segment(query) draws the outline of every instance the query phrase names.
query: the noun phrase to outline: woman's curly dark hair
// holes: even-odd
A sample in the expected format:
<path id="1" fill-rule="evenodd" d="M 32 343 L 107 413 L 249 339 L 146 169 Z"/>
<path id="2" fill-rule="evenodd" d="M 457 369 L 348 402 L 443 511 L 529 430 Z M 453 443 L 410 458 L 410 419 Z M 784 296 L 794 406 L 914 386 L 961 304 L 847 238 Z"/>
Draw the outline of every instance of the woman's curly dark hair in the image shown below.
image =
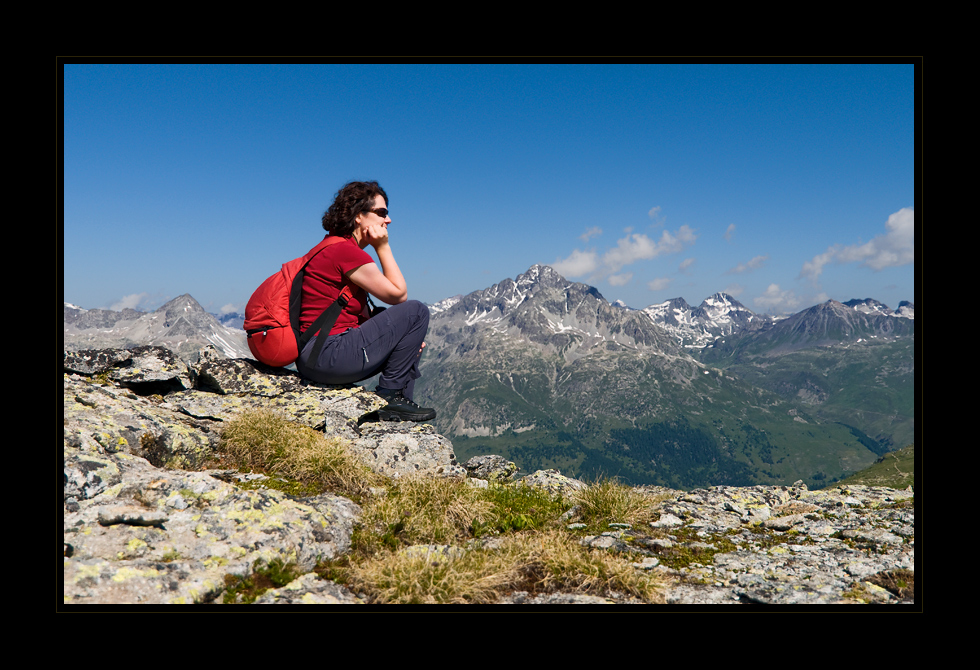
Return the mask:
<path id="1" fill-rule="evenodd" d="M 335 194 L 335 199 L 322 218 L 322 226 L 332 236 L 351 236 L 356 226 L 355 220 L 358 214 L 371 210 L 376 196 L 381 195 L 388 204 L 387 194 L 376 181 L 363 182 L 353 181 L 348 183 Z"/>

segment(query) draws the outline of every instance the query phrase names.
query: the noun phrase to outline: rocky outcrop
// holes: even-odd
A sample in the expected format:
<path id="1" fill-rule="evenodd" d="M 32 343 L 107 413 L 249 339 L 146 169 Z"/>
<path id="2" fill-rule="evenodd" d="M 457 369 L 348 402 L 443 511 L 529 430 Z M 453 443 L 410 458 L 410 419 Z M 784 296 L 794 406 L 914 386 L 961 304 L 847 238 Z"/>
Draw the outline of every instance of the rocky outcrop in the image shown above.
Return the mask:
<path id="1" fill-rule="evenodd" d="M 376 471 L 394 478 L 410 474 L 465 478 L 465 469 L 456 462 L 451 443 L 426 424 L 379 423 L 370 416 L 384 404 L 373 394 L 358 387 L 327 387 L 308 383 L 287 370 L 267 368 L 249 359 L 222 359 L 210 348 L 203 349 L 197 364 L 188 366 L 161 347 L 141 347 L 131 350 L 76 351 L 64 354 L 64 437 L 63 454 L 65 571 L 64 594 L 65 603 L 158 603 L 211 602 L 225 590 L 224 575 L 247 573 L 251 566 L 279 558 L 309 573 L 319 558 L 333 558 L 347 550 L 358 505 L 331 494 L 298 500 L 276 490 L 244 490 L 217 477 L 227 477 L 216 449 L 222 423 L 250 409 L 274 409 L 303 424 L 347 438 L 353 450 Z"/>
<path id="2" fill-rule="evenodd" d="M 300 575 L 294 582 L 263 594 L 258 603 L 358 604 L 359 596 L 312 573 L 317 561 L 339 557 L 348 550 L 360 507 L 344 497 L 328 494 L 302 498 L 274 490 L 242 486 L 249 476 L 227 469 L 216 448 L 223 423 L 251 409 L 275 409 L 299 423 L 342 437 L 369 467 L 392 478 L 410 475 L 508 480 L 517 466 L 496 456 L 479 457 L 458 465 L 450 442 L 428 425 L 377 422 L 376 411 L 382 403 L 374 394 L 357 387 L 328 387 L 306 382 L 290 371 L 268 368 L 248 359 L 223 359 L 206 347 L 191 366 L 183 363 L 164 348 L 143 346 L 132 350 L 77 351 L 64 355 L 63 529 L 64 533 L 64 604 L 143 603 L 215 603 L 227 591 L 229 578 L 278 561 L 293 564 Z M 632 558 L 636 569 L 662 572 L 668 603 L 914 603 L 914 511 L 911 491 L 851 485 L 811 492 L 799 482 L 793 486 L 718 487 L 687 492 L 655 488 L 639 489 L 658 500 L 659 520 L 642 528 L 613 523 L 606 532 L 582 540 L 595 551 L 621 551 Z M 500 600 L 502 604 L 630 603 L 630 599 L 566 594 L 535 596 L 517 591 Z M 555 471 L 541 471 L 524 478 L 526 482 L 564 495 L 586 486 Z"/>
<path id="3" fill-rule="evenodd" d="M 665 600 L 675 604 L 781 604 L 806 605 L 856 603 L 914 603 L 914 514 L 913 491 L 854 485 L 811 491 L 800 481 L 792 486 L 714 487 L 686 492 L 650 488 L 648 492 L 661 498 L 659 519 L 648 528 L 611 528 L 609 532 L 583 540 L 593 547 L 629 553 L 637 558 L 637 568 L 660 570 L 672 583 Z"/>

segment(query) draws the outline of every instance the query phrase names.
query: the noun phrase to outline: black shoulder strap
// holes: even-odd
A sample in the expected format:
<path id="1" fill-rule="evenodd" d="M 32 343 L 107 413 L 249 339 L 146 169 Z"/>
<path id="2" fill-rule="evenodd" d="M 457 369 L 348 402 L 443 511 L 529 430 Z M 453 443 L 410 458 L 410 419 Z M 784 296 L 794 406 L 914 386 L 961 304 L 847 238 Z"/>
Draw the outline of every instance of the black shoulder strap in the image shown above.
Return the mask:
<path id="1" fill-rule="evenodd" d="M 323 311 L 311 325 L 304 332 L 300 332 L 300 319 L 302 308 L 302 290 L 306 266 L 312 261 L 314 257 L 330 245 L 325 245 L 306 261 L 301 270 L 297 272 L 290 287 L 289 302 L 289 315 L 291 327 L 297 340 L 298 351 L 301 353 L 308 342 L 319 330 L 320 335 L 307 361 L 311 367 L 318 357 L 326 339 L 342 311 L 353 297 L 350 287 L 345 285 L 337 299 L 327 310 Z"/>
<path id="2" fill-rule="evenodd" d="M 318 330 L 319 334 L 307 360 L 308 367 L 313 367 L 318 359 L 330 331 L 336 322 L 339 316 L 350 300 L 352 296 L 349 286 L 345 285 L 337 299 L 328 309 L 323 312 L 299 338 L 299 351 L 301 351 Z"/>

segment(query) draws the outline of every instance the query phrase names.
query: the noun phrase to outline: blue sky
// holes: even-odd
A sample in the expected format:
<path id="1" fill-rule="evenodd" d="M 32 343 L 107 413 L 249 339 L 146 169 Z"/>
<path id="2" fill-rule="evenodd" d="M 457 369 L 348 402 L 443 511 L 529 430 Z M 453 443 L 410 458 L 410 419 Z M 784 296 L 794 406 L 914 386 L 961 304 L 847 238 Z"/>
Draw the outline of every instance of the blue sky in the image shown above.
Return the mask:
<path id="1" fill-rule="evenodd" d="M 915 90 L 913 65 L 425 65 L 64 65 L 64 299 L 83 308 L 153 308 L 188 292 L 210 311 L 242 311 L 252 291 L 283 262 L 302 255 L 323 237 L 320 218 L 340 186 L 352 179 L 377 179 L 390 195 L 390 243 L 414 298 L 428 303 L 490 286 L 540 263 L 552 265 L 570 279 L 595 285 L 606 298 L 640 308 L 678 296 L 695 305 L 716 291 L 727 291 L 755 312 L 791 313 L 828 299 L 876 298 L 895 308 L 900 300 L 915 300 Z"/>

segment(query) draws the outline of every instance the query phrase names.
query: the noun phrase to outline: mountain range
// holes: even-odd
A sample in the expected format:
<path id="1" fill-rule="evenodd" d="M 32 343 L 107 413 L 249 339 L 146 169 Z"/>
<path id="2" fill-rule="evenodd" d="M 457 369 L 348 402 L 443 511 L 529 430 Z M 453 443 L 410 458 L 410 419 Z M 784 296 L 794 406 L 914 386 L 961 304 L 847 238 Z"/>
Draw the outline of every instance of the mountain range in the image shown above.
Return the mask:
<path id="1" fill-rule="evenodd" d="M 618 476 L 633 484 L 658 484 L 684 488 L 716 484 L 790 483 L 800 478 L 812 486 L 821 486 L 869 465 L 883 453 L 914 440 L 914 307 L 906 302 L 895 312 L 873 300 L 855 301 L 853 307 L 832 300 L 786 318 L 755 314 L 730 296 L 719 292 L 693 308 L 680 297 L 639 311 L 608 303 L 594 287 L 566 280 L 548 266 L 534 266 L 515 279 L 432 305 L 426 354 L 416 392 L 422 404 L 438 408 L 437 428 L 452 439 L 461 456 L 494 451 L 530 469 L 556 467 L 580 477 Z"/>
<path id="2" fill-rule="evenodd" d="M 227 358 L 250 357 L 244 331 L 239 328 L 230 328 L 219 322 L 218 317 L 205 311 L 191 295 L 184 294 L 168 302 L 153 312 L 142 312 L 128 308 L 120 311 L 101 309 L 85 309 L 64 302 L 64 345 L 67 350 L 95 348 L 124 348 L 140 345 L 164 345 L 185 359 L 196 356 L 197 351 L 206 344 L 212 344 Z"/>
<path id="3" fill-rule="evenodd" d="M 756 314 L 729 295 L 719 292 L 693 308 L 681 297 L 639 310 L 607 302 L 595 287 L 567 280 L 548 266 L 535 265 L 514 279 L 430 305 L 430 327 L 415 399 L 438 410 L 436 429 L 452 439 L 460 458 L 493 452 L 517 462 L 525 471 L 554 467 L 576 477 L 618 476 L 628 482 L 687 488 L 717 484 L 791 483 L 802 478 L 811 488 L 825 485 L 871 464 L 882 454 L 912 442 L 914 434 L 914 305 L 903 302 L 896 311 L 872 299 L 822 303 L 785 318 Z M 230 357 L 249 357 L 243 331 L 223 325 L 186 294 L 153 312 L 84 310 L 65 303 L 65 347 L 74 349 L 161 343 L 188 356 L 208 342 Z"/>

